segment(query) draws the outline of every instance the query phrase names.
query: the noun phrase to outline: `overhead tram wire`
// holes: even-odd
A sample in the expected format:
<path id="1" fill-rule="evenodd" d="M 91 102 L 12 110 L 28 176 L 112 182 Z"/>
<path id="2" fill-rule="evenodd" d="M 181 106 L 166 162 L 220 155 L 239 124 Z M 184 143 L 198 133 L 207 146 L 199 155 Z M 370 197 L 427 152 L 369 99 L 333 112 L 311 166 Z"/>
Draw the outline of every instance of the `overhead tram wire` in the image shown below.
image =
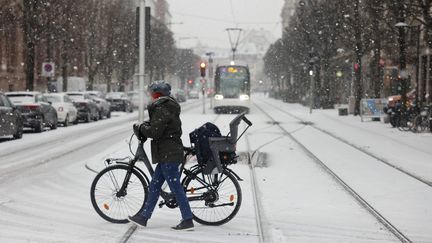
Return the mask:
<path id="1" fill-rule="evenodd" d="M 238 25 L 236 21 L 234 9 L 232 0 L 230 0 L 231 14 L 232 14 L 233 22 L 234 23 L 237 28 L 238 26 Z"/>
<path id="2" fill-rule="evenodd" d="M 220 22 L 231 23 L 232 25 L 233 21 L 231 20 L 222 19 L 218 18 L 214 18 L 206 16 L 200 15 L 191 14 L 179 12 L 172 12 L 172 14 L 177 15 L 195 18 L 200 18 L 198 19 L 204 20 Z M 277 25 L 281 23 L 281 21 L 272 21 L 268 22 L 235 22 L 236 25 Z"/>
<path id="3" fill-rule="evenodd" d="M 197 18 L 204 20 L 215 21 L 219 22 L 232 23 L 232 21 L 224 19 L 214 18 L 206 16 L 192 14 L 176 12 L 171 12 L 174 14 L 182 16 Z"/>

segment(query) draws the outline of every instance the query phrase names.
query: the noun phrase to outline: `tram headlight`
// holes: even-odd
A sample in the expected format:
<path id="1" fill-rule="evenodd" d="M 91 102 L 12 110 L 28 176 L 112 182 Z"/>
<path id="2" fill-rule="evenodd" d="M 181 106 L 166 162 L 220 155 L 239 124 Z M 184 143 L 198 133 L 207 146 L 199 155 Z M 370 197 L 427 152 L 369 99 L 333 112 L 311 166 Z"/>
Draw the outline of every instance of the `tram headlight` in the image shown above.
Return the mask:
<path id="1" fill-rule="evenodd" d="M 224 99 L 223 95 L 219 94 L 217 94 L 214 96 L 215 100 L 220 100 Z"/>
<path id="2" fill-rule="evenodd" d="M 244 95 L 240 95 L 239 98 L 240 100 L 244 101 L 245 100 L 249 100 L 249 95 L 243 94 Z"/>

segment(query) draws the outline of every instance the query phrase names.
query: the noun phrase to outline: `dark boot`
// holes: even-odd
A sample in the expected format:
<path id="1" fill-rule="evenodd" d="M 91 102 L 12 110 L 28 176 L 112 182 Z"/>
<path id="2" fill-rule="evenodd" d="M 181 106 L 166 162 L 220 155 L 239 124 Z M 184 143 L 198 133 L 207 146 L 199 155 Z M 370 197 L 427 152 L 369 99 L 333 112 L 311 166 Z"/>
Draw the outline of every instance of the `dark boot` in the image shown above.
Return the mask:
<path id="1" fill-rule="evenodd" d="M 193 230 L 194 227 L 193 220 L 191 219 L 187 220 L 182 220 L 177 226 L 173 227 L 172 228 L 172 229 L 177 230 Z"/>
<path id="2" fill-rule="evenodd" d="M 131 216 L 133 217 L 129 216 L 129 221 L 133 223 L 138 226 L 146 227 L 147 225 L 147 223 L 148 219 L 142 216 L 137 214 L 138 215 Z"/>

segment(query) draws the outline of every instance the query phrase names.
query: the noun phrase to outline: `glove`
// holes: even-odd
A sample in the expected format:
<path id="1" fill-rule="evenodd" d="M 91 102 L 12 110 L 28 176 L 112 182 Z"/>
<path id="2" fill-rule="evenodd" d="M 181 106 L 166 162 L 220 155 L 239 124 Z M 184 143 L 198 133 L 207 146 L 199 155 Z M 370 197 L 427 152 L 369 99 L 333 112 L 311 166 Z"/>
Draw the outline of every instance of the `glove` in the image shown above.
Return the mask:
<path id="1" fill-rule="evenodd" d="M 133 124 L 133 131 L 135 135 L 139 140 L 143 141 L 143 142 L 147 140 L 147 138 L 146 137 L 142 135 L 140 130 L 141 124 L 137 123 Z"/>
<path id="2" fill-rule="evenodd" d="M 133 125 L 133 131 L 135 135 L 135 136 L 140 137 L 140 132 L 139 127 L 140 129 L 140 124 L 136 123 L 134 124 Z"/>

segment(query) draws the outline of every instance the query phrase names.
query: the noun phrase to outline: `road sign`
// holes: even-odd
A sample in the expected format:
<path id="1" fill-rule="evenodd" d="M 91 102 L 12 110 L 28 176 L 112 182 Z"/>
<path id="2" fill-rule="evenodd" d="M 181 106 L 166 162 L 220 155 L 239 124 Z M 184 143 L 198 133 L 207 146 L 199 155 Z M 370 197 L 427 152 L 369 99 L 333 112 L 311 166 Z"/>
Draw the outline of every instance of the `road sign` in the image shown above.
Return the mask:
<path id="1" fill-rule="evenodd" d="M 42 69 L 41 76 L 46 77 L 54 77 L 55 71 L 55 64 L 52 62 L 45 62 L 43 63 L 42 64 Z"/>

